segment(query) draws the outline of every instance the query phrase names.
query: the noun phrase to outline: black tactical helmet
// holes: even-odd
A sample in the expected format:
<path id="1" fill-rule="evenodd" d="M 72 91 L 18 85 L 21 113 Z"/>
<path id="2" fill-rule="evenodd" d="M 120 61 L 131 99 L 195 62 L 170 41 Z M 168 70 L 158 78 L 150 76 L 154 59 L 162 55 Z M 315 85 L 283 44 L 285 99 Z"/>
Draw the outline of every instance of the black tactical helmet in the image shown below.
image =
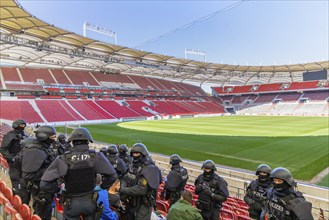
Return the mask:
<path id="1" fill-rule="evenodd" d="M 128 148 L 126 144 L 121 144 L 120 146 L 119 144 L 118 150 L 121 152 L 128 152 Z"/>
<path id="2" fill-rule="evenodd" d="M 259 172 L 264 172 L 270 174 L 271 174 L 272 169 L 271 168 L 271 167 L 266 164 L 262 164 L 260 165 L 259 165 L 256 171 L 256 175 L 259 175 Z"/>
<path id="3" fill-rule="evenodd" d="M 132 155 L 132 153 L 140 153 L 144 155 L 145 156 L 149 156 L 149 153 L 145 145 L 141 143 L 135 143 L 132 147 L 130 153 L 131 157 Z"/>
<path id="4" fill-rule="evenodd" d="M 203 164 L 201 168 L 202 169 L 214 169 L 212 170 L 217 171 L 217 169 L 214 162 L 211 160 L 206 160 Z"/>
<path id="5" fill-rule="evenodd" d="M 66 138 L 67 137 L 63 134 L 59 134 L 58 138 L 56 139 L 61 140 L 65 140 Z"/>
<path id="6" fill-rule="evenodd" d="M 68 142 L 79 140 L 86 140 L 92 143 L 93 143 L 93 140 L 89 132 L 86 128 L 80 127 L 82 128 L 77 128 L 73 130 L 73 131 L 68 139 Z"/>
<path id="7" fill-rule="evenodd" d="M 112 154 L 117 154 L 118 153 L 118 149 L 116 145 L 114 144 L 110 144 L 107 149 L 107 153 Z"/>
<path id="8" fill-rule="evenodd" d="M 284 180 L 286 182 L 291 186 L 295 186 L 295 182 L 293 177 L 291 173 L 288 169 L 281 167 L 277 167 L 279 168 L 276 168 L 271 172 L 270 177 L 271 179 L 275 178 Z"/>
<path id="9" fill-rule="evenodd" d="M 37 140 L 40 141 L 44 141 L 48 139 L 50 137 L 54 135 L 56 135 L 56 129 L 54 127 L 47 125 L 43 125 L 45 126 L 41 126 L 35 131 L 34 132 L 36 135 Z"/>
<path id="10" fill-rule="evenodd" d="M 182 162 L 182 161 L 179 155 L 175 154 L 173 154 L 172 156 L 171 154 L 170 160 L 170 164 L 177 164 L 181 162 Z"/>
<path id="11" fill-rule="evenodd" d="M 19 125 L 24 124 L 26 125 L 27 124 L 26 121 L 25 121 L 22 119 L 16 119 L 12 124 L 12 128 L 14 129 L 18 127 Z"/>
<path id="12" fill-rule="evenodd" d="M 26 138 L 24 139 L 20 142 L 22 150 L 23 148 L 27 148 L 30 144 L 32 144 L 35 139 L 33 138 Z"/>
<path id="13" fill-rule="evenodd" d="M 103 153 L 106 157 L 107 154 L 107 147 L 102 147 L 99 152 Z"/>

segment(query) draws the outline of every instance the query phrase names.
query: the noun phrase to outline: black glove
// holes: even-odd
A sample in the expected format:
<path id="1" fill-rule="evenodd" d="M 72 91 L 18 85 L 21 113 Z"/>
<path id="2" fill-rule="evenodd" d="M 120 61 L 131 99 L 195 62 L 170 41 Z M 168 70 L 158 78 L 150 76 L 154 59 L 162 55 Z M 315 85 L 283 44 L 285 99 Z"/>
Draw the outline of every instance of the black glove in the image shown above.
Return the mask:
<path id="1" fill-rule="evenodd" d="M 260 211 L 261 209 L 261 203 L 257 202 L 255 202 L 250 206 L 255 210 L 256 210 Z"/>
<path id="2" fill-rule="evenodd" d="M 204 188 L 202 192 L 203 194 L 211 197 L 213 194 L 209 187 L 204 187 Z"/>
<path id="3" fill-rule="evenodd" d="M 212 196 L 210 196 L 214 199 L 212 200 L 219 201 L 221 203 L 225 201 L 226 199 L 227 198 L 219 194 L 212 194 Z"/>
<path id="4" fill-rule="evenodd" d="M 119 195 L 121 196 L 125 195 L 125 189 L 127 188 L 122 187 L 119 191 Z"/>

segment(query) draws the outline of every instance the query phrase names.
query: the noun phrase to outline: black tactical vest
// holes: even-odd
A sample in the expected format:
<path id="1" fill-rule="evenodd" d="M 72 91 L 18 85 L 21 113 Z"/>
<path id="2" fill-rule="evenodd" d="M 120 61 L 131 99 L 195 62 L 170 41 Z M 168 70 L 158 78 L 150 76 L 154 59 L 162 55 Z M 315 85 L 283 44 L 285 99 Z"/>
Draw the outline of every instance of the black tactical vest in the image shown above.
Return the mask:
<path id="1" fill-rule="evenodd" d="M 48 146 L 43 146 L 46 144 L 42 143 L 31 143 L 26 150 L 29 151 L 27 150 L 35 149 L 33 148 L 39 149 L 44 151 L 46 155 L 46 160 L 45 158 L 44 162 L 40 168 L 40 169 L 47 168 L 49 167 L 52 162 L 56 159 L 56 153 Z"/>
<path id="2" fill-rule="evenodd" d="M 68 166 L 68 171 L 64 178 L 66 191 L 69 194 L 77 194 L 89 192 L 93 191 L 96 184 L 96 178 L 95 163 L 93 159 L 97 154 L 93 151 L 89 150 L 84 152 L 68 152 L 63 155 L 65 162 Z"/>
<path id="3" fill-rule="evenodd" d="M 142 169 L 142 167 L 141 166 L 137 167 L 137 168 L 132 165 L 134 164 L 131 164 L 127 173 L 125 174 L 124 179 L 127 185 L 127 187 L 131 187 L 137 185 L 140 173 Z"/>
<path id="4" fill-rule="evenodd" d="M 288 201 L 293 199 L 297 197 L 294 193 L 292 193 L 284 197 L 279 197 L 274 194 L 273 189 L 274 188 L 272 188 L 268 190 L 267 194 L 268 200 L 268 204 L 269 220 L 293 220 L 297 219 L 293 212 L 291 210 L 287 205 Z"/>
<path id="5" fill-rule="evenodd" d="M 107 158 L 114 168 L 116 171 L 118 167 L 118 156 L 109 154 L 108 153 Z"/>
<path id="6" fill-rule="evenodd" d="M 264 184 L 257 181 L 252 181 L 250 185 L 250 194 L 249 194 L 253 200 L 259 202 L 263 201 L 266 197 L 265 196 L 266 192 L 270 186 L 270 184 Z"/>
<path id="7" fill-rule="evenodd" d="M 8 149 L 9 153 L 14 156 L 16 156 L 20 151 L 21 150 L 20 143 L 23 138 L 24 137 L 20 135 L 22 134 L 18 134 L 14 131 L 12 131 L 7 134 L 8 135 L 10 135 L 14 137 L 12 140 L 11 144 L 10 142 L 10 147 Z"/>
<path id="8" fill-rule="evenodd" d="M 214 175 L 213 179 L 209 180 L 206 179 L 208 178 L 204 178 L 201 174 L 199 185 L 203 185 L 209 187 L 211 191 L 211 192 L 216 193 L 218 193 L 220 190 L 218 186 L 218 181 L 219 183 L 220 179 L 217 175 Z"/>
<path id="9" fill-rule="evenodd" d="M 129 167 L 132 162 L 130 156 L 126 154 L 124 155 L 119 154 L 119 158 L 121 158 L 123 160 L 127 167 Z"/>

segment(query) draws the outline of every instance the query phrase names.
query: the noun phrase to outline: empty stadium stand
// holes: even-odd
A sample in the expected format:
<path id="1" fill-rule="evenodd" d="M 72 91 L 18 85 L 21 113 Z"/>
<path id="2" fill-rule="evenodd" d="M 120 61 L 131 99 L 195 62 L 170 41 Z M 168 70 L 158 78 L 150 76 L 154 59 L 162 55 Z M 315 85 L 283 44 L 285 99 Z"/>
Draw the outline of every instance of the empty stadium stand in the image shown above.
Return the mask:
<path id="1" fill-rule="evenodd" d="M 18 118 L 22 118 L 26 119 L 27 122 L 32 123 L 43 122 L 43 121 L 39 114 L 35 111 L 33 107 L 29 101 L 20 101 L 4 100 L 0 100 L 0 114 L 2 119 L 12 120 L 16 120 Z"/>
<path id="2" fill-rule="evenodd" d="M 213 87 L 213 92 L 215 96 L 219 98 L 219 102 L 223 104 L 231 112 L 236 112 L 237 114 L 260 115 L 288 115 L 311 116 L 328 116 L 329 114 L 328 110 L 329 92 L 328 88 L 326 87 L 328 83 L 324 81 L 311 81 L 307 82 L 279 83 L 242 86 L 237 86 Z"/>
<path id="3" fill-rule="evenodd" d="M 19 71 L 21 75 L 24 82 L 38 83 L 41 84 L 53 84 L 57 83 L 55 81 L 48 70 L 49 69 L 36 69 L 24 68 L 20 68 Z"/>

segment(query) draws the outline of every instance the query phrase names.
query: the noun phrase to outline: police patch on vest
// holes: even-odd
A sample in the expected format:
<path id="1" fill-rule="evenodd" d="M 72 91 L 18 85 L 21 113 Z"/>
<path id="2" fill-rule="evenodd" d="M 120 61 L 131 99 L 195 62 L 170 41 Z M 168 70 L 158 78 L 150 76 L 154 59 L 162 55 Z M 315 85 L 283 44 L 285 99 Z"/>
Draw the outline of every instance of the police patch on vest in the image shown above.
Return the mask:
<path id="1" fill-rule="evenodd" d="M 278 212 L 283 212 L 284 210 L 284 208 L 278 204 L 271 202 L 269 202 L 269 206 L 274 209 L 280 211 Z"/>
<path id="2" fill-rule="evenodd" d="M 147 185 L 147 180 L 144 178 L 142 178 L 140 182 L 140 185 L 145 186 Z"/>
<path id="3" fill-rule="evenodd" d="M 72 155 L 71 158 L 72 161 L 86 160 L 90 158 L 90 155 L 88 154 L 82 154 L 78 155 Z"/>

